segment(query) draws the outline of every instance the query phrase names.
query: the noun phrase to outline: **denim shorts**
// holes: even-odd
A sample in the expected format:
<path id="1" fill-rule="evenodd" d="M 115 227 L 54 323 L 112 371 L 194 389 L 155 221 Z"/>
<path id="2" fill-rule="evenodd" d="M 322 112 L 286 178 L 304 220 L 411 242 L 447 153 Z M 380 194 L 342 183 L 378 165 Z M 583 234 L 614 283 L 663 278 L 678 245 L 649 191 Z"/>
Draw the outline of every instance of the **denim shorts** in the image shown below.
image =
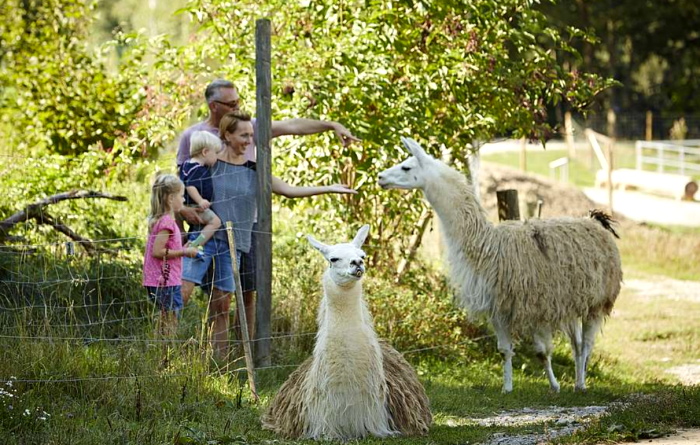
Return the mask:
<path id="1" fill-rule="evenodd" d="M 235 287 L 229 247 L 227 242 L 214 237 L 204 244 L 201 254 L 201 258 L 191 258 L 185 257 L 183 260 L 183 271 L 182 280 L 194 283 L 209 293 L 212 287 L 222 291 L 231 293 L 235 291 Z M 240 252 L 237 252 L 237 261 L 240 261 Z"/>
<path id="2" fill-rule="evenodd" d="M 157 287 L 145 286 L 149 297 L 158 307 L 161 311 L 174 311 L 178 316 L 183 307 L 183 300 L 181 292 L 181 286 L 175 286 Z"/>

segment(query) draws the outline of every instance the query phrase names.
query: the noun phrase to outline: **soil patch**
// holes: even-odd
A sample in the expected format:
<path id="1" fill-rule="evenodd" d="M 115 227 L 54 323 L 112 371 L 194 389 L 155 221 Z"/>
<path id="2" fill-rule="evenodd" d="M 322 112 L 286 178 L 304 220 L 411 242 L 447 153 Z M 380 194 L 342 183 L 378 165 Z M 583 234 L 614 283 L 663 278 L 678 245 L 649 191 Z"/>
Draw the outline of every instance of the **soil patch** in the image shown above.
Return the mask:
<path id="1" fill-rule="evenodd" d="M 576 217 L 587 216 L 589 210 L 602 207 L 588 198 L 581 190 L 572 185 L 552 180 L 542 176 L 525 173 L 515 169 L 483 161 L 480 168 L 479 181 L 482 203 L 492 221 L 498 221 L 496 194 L 496 190 L 513 189 L 518 190 L 518 197 L 521 204 L 521 217 L 531 217 L 538 200 L 542 201 L 541 217 L 546 218 L 566 216 Z"/>

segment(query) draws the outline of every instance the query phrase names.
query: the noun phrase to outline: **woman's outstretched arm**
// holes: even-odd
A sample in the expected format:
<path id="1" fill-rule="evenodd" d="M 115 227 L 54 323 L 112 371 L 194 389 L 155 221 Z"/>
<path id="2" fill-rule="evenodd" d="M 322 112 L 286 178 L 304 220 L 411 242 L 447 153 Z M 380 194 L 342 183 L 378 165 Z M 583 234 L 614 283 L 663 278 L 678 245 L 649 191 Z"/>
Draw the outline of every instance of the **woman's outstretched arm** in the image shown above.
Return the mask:
<path id="1" fill-rule="evenodd" d="M 276 194 L 284 196 L 288 198 L 293 198 L 313 196 L 323 194 L 335 193 L 342 194 L 356 194 L 357 191 L 343 184 L 333 184 L 325 186 L 311 186 L 309 187 L 293 186 L 274 176 L 272 178 L 272 192 Z"/>

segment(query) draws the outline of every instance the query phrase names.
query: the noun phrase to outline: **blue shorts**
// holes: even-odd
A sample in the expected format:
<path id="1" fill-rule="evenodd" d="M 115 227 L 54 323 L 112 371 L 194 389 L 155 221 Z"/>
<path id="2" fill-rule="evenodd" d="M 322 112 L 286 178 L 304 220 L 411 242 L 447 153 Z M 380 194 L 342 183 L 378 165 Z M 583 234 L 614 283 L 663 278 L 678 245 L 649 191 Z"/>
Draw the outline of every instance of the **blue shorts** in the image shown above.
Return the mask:
<path id="1" fill-rule="evenodd" d="M 214 237 L 204 244 L 201 258 L 191 258 L 185 257 L 183 260 L 183 269 L 182 280 L 194 283 L 209 293 L 212 287 L 222 291 L 231 293 L 235 291 L 235 286 L 233 274 L 229 247 L 227 242 L 218 239 Z M 240 261 L 240 252 L 237 252 L 237 261 Z"/>
<path id="2" fill-rule="evenodd" d="M 178 316 L 183 307 L 183 300 L 181 292 L 181 286 L 176 286 L 156 287 L 146 286 L 149 298 L 157 305 L 160 310 L 165 311 L 174 311 Z"/>

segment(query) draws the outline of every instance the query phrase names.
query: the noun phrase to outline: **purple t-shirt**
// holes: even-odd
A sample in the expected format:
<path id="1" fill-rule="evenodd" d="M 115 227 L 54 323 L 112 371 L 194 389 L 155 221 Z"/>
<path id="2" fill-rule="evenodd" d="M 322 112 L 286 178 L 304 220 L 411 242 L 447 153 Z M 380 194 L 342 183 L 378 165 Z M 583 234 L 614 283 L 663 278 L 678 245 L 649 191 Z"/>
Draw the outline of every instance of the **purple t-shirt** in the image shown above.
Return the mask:
<path id="1" fill-rule="evenodd" d="M 186 129 L 181 135 L 177 155 L 177 165 L 179 169 L 190 157 L 190 139 L 193 132 L 198 131 L 206 131 L 211 133 L 218 137 L 220 129 L 210 126 L 207 120 L 196 124 Z M 256 158 L 256 132 L 257 130 L 256 119 L 251 119 L 253 126 L 253 146 L 246 151 L 245 156 L 246 161 L 250 161 L 255 162 Z"/>
<path id="2" fill-rule="evenodd" d="M 164 231 L 171 232 L 165 246 L 169 250 L 173 251 L 182 249 L 182 244 L 181 233 L 175 221 L 170 214 L 166 214 L 156 221 L 149 234 L 144 257 L 143 270 L 143 286 L 155 287 L 178 286 L 182 285 L 182 258 L 170 258 L 166 260 L 153 257 L 152 253 L 156 235 L 160 232 Z M 168 266 L 164 270 L 164 260 Z M 167 281 L 163 279 L 167 277 Z"/>

